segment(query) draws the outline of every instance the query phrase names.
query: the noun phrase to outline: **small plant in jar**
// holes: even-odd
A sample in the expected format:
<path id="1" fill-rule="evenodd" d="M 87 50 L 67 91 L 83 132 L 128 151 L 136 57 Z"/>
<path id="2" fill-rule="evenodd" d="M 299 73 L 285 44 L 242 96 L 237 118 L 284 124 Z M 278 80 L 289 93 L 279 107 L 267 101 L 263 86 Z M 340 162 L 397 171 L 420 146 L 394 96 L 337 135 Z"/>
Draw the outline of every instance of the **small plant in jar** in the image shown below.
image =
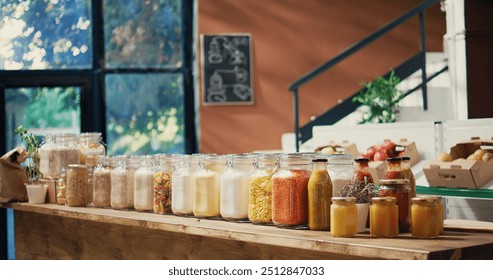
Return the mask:
<path id="1" fill-rule="evenodd" d="M 27 151 L 29 154 L 30 159 L 27 163 L 26 171 L 28 176 L 29 182 L 31 184 L 35 184 L 39 183 L 40 175 L 40 170 L 39 143 L 34 134 L 28 132 L 26 128 L 21 125 L 13 131 L 20 136 L 22 142 L 25 142 Z"/>

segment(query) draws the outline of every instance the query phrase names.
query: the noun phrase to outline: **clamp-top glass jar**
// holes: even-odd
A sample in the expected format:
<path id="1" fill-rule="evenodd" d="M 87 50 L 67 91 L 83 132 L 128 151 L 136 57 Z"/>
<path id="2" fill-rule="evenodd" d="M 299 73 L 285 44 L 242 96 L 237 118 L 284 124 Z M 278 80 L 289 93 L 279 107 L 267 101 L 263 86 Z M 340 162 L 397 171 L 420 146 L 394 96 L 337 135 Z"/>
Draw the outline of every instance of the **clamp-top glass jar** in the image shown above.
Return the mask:
<path id="1" fill-rule="evenodd" d="M 109 207 L 111 206 L 110 202 L 111 186 L 112 157 L 108 156 L 99 156 L 99 161 L 98 165 L 94 171 L 93 178 L 93 207 Z"/>
<path id="2" fill-rule="evenodd" d="M 134 185 L 134 206 L 135 210 L 140 211 L 153 211 L 153 202 L 154 196 L 153 185 L 154 181 L 153 162 L 153 156 L 145 156 L 141 158 L 141 162 L 140 167 L 136 170 L 135 174 Z"/>
<path id="3" fill-rule="evenodd" d="M 172 173 L 171 180 L 172 181 L 171 188 L 172 188 L 171 195 L 171 206 L 173 214 L 186 216 L 193 215 L 193 172 L 197 169 L 198 165 L 198 155 L 182 155 L 178 160 L 179 164 Z"/>
<path id="4" fill-rule="evenodd" d="M 159 214 L 172 213 L 172 183 L 171 179 L 172 177 L 172 173 L 174 170 L 176 162 L 176 157 L 172 154 L 162 154 L 156 156 L 155 167 L 154 165 L 153 202 L 153 212 Z"/>
<path id="5" fill-rule="evenodd" d="M 272 224 L 272 177 L 279 169 L 279 156 L 275 154 L 262 154 L 257 156 L 254 164 L 254 168 L 249 179 L 249 202 L 248 217 L 250 221 L 255 224 Z"/>
<path id="6" fill-rule="evenodd" d="M 134 206 L 134 177 L 136 169 L 139 167 L 139 157 L 135 156 L 121 156 L 119 159 L 119 163 L 117 167 L 112 170 L 111 175 L 111 197 L 110 204 L 113 209 L 132 209 Z"/>
<path id="7" fill-rule="evenodd" d="M 80 164 L 84 164 L 89 167 L 93 167 L 97 166 L 98 162 L 98 157 L 105 154 L 105 147 L 102 141 L 101 133 L 95 132 L 88 132 L 79 134 Z"/>
<path id="8" fill-rule="evenodd" d="M 50 175 L 54 178 L 60 178 L 60 172 L 62 168 L 67 168 L 69 164 L 80 164 L 80 159 L 79 150 L 77 146 L 78 139 L 76 134 L 57 134 L 55 139 L 55 147 L 54 152 L 53 161 L 50 160 Z"/>
<path id="9" fill-rule="evenodd" d="M 194 177 L 193 206 L 193 215 L 200 218 L 215 218 L 220 216 L 220 177 L 224 171 L 226 158 L 223 156 L 212 155 L 208 156 L 202 156 L 199 165 L 199 169 L 195 172 Z"/>
<path id="10" fill-rule="evenodd" d="M 307 155 L 299 154 L 283 154 L 280 159 L 280 170 L 273 175 L 272 204 L 272 218 L 275 225 L 281 227 L 295 227 L 306 228 L 308 221 L 308 183 L 311 173 L 311 163 L 312 157 Z"/>

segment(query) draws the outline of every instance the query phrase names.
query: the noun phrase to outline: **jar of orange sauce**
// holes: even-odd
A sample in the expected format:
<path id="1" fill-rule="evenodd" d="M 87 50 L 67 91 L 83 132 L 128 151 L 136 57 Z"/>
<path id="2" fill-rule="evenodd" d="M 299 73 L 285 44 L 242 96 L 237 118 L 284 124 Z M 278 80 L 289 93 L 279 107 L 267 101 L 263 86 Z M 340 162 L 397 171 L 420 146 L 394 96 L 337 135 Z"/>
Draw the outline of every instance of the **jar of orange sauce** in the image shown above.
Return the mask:
<path id="1" fill-rule="evenodd" d="M 435 197 L 415 197 L 417 198 L 412 198 L 411 215 L 412 224 L 411 229 L 411 236 L 414 238 L 436 238 L 439 236 L 440 224 L 439 226 L 438 205 L 438 199 Z"/>
<path id="2" fill-rule="evenodd" d="M 331 236 L 336 237 L 352 237 L 356 235 L 357 231 L 357 217 L 356 198 L 352 197 L 332 197 L 332 203 L 330 209 L 330 228 Z"/>
<path id="3" fill-rule="evenodd" d="M 375 197 L 371 199 L 370 212 L 370 235 L 373 237 L 397 237 L 399 234 L 399 223 L 398 225 L 399 216 L 398 207 L 396 203 L 397 199 L 394 197 Z"/>

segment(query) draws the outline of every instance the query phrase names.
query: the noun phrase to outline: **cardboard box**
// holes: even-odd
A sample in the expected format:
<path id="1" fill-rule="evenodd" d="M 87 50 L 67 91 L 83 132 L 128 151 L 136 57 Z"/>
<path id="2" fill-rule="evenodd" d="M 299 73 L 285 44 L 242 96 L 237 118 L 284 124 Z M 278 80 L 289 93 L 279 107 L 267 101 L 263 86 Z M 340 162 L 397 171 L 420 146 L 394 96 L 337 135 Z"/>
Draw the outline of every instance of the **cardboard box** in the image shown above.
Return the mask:
<path id="1" fill-rule="evenodd" d="M 488 152 L 493 153 L 493 140 L 484 141 L 474 136 L 470 141 L 464 141 L 457 144 L 451 148 L 450 152 L 453 162 L 444 162 L 437 160 L 428 161 L 422 169 L 430 186 L 434 186 L 456 188 L 462 188 L 475 189 L 480 188 L 493 179 L 493 159 L 487 161 L 467 159 L 466 158 L 482 147 Z"/>
<path id="2" fill-rule="evenodd" d="M 349 154 L 355 156 L 355 157 L 359 155 L 357 148 L 355 144 L 346 140 L 341 141 L 343 142 L 337 143 L 334 141 L 330 141 L 328 145 L 322 146 L 315 149 L 315 152 L 320 152 L 328 154 Z"/>

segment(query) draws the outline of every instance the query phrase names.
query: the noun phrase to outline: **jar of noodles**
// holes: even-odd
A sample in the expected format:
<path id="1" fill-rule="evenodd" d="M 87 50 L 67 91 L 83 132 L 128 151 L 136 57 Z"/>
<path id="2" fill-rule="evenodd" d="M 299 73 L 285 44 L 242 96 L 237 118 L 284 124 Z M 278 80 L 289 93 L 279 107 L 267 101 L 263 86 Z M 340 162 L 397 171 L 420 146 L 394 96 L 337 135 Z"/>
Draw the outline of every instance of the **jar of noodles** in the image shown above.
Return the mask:
<path id="1" fill-rule="evenodd" d="M 155 160 L 156 158 L 155 165 L 153 171 L 154 176 L 153 187 L 153 209 L 154 213 L 161 214 L 172 213 L 171 204 L 172 206 L 172 180 L 171 182 L 172 173 L 174 170 L 176 162 L 176 157 L 172 154 L 163 154 L 161 155 L 156 155 Z"/>
<path id="2" fill-rule="evenodd" d="M 272 177 L 279 169 L 278 160 L 279 156 L 275 154 L 262 154 L 257 156 L 254 164 L 254 168 L 249 178 L 249 198 L 248 217 L 250 221 L 255 224 L 268 224 L 272 223 Z"/>

